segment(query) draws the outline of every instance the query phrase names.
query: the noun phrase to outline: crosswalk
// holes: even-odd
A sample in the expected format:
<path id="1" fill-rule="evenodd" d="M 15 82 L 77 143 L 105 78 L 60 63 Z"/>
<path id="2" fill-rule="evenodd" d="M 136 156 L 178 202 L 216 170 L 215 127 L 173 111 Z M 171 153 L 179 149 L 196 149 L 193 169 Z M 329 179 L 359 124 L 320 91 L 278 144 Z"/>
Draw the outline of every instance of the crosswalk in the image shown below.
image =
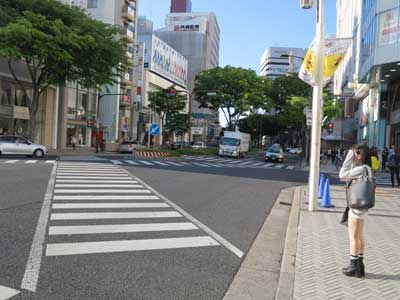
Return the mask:
<path id="1" fill-rule="evenodd" d="M 391 179 L 390 177 L 382 176 L 377 176 L 375 180 L 376 185 L 383 186 L 391 186 Z M 335 179 L 339 179 L 339 176 L 336 174 L 329 175 Z M 397 188 L 397 182 L 395 178 L 395 185 Z"/>
<path id="2" fill-rule="evenodd" d="M 188 167 L 213 168 L 252 168 L 281 169 L 294 170 L 296 166 L 279 163 L 270 163 L 257 160 L 239 160 L 204 157 L 185 157 L 185 161 L 180 160 L 176 161 L 167 160 L 121 159 L 113 159 L 105 160 L 102 162 L 105 167 L 110 164 L 117 165 L 124 165 L 142 167 L 179 167 L 177 168 Z M 16 164 L 31 165 L 42 164 L 46 164 L 50 165 L 55 163 L 55 160 L 27 160 L 11 159 L 9 160 L 0 160 L 0 166 L 3 164 L 9 165 Z M 92 166 L 94 162 L 90 162 Z"/>
<path id="3" fill-rule="evenodd" d="M 0 164 L 14 164 L 18 163 L 29 164 L 35 164 L 42 163 L 49 164 L 53 164 L 57 161 L 55 160 L 26 160 L 13 159 L 9 160 L 2 160 L 1 159 Z"/>
<path id="4" fill-rule="evenodd" d="M 111 164 L 60 162 L 57 167 L 55 182 L 50 213 L 48 234 L 45 249 L 45 256 L 85 255 L 97 253 L 108 253 L 159 250 L 184 248 L 222 246 L 220 242 L 202 229 L 180 211 L 163 199 L 145 184 L 140 182 L 118 167 L 116 163 Z M 143 239 L 143 233 L 149 235 Z M 137 234 L 141 234 L 141 238 L 137 238 Z"/>

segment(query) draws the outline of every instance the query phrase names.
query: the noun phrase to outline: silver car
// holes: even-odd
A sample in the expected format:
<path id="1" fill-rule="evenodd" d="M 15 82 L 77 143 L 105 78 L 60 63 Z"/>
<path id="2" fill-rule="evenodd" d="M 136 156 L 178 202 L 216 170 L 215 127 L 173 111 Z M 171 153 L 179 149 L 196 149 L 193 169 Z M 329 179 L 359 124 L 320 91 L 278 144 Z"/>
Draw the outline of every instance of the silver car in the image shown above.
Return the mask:
<path id="1" fill-rule="evenodd" d="M 7 135 L 0 135 L 0 155 L 5 155 L 9 154 L 14 155 L 24 155 L 33 156 L 37 158 L 41 158 L 48 153 L 48 149 L 44 145 L 35 144 L 31 142 L 27 139 L 19 136 Z"/>

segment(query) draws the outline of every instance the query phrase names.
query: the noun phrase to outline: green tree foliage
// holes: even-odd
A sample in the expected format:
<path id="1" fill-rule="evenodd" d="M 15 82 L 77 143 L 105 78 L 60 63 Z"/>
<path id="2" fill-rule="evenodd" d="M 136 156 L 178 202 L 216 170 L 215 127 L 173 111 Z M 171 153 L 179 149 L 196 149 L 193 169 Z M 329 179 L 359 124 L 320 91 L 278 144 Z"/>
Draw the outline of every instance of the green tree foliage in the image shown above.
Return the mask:
<path id="1" fill-rule="evenodd" d="M 179 122 L 181 112 L 185 107 L 187 99 L 186 95 L 179 93 L 174 86 L 167 89 L 161 89 L 148 93 L 149 101 L 149 107 L 158 115 L 162 123 L 163 135 L 166 129 L 165 122 L 166 116 L 169 115 L 170 117 L 170 123 L 174 125 L 179 124 L 180 127 L 183 124 Z M 173 119 L 178 118 L 178 120 Z"/>
<path id="2" fill-rule="evenodd" d="M 75 81 L 85 87 L 93 87 L 113 83 L 116 77 L 121 76 L 125 70 L 127 42 L 122 36 L 119 28 L 92 19 L 78 8 L 65 5 L 56 0 L 1 0 L 0 5 L 0 58 L 7 59 L 9 70 L 26 97 L 30 114 L 30 138 L 34 140 L 35 130 L 35 115 L 37 111 L 40 95 L 51 85 L 64 85 L 66 81 Z M 23 61 L 31 80 L 31 88 L 33 92 L 29 93 L 27 86 L 21 82 L 15 72 L 17 65 Z"/>
<path id="3" fill-rule="evenodd" d="M 263 78 L 258 77 L 254 71 L 241 68 L 227 66 L 223 68 L 219 67 L 203 71 L 196 76 L 194 90 L 195 100 L 199 102 L 202 107 L 206 107 L 211 106 L 222 111 L 228 125 L 228 129 L 234 129 L 240 118 L 248 111 L 253 108 L 262 107 L 267 100 L 265 91 L 268 87 L 267 81 Z M 210 96 L 207 94 L 212 91 L 217 95 Z"/>

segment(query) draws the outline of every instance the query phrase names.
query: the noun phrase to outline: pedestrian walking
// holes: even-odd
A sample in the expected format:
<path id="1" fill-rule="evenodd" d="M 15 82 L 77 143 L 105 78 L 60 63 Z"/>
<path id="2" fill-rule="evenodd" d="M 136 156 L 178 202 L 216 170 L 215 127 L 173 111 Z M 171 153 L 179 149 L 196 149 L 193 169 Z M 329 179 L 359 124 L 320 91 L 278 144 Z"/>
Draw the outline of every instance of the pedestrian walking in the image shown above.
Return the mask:
<path id="1" fill-rule="evenodd" d="M 73 150 L 76 150 L 77 139 L 75 135 L 74 135 L 72 136 L 71 137 L 71 143 Z"/>
<path id="2" fill-rule="evenodd" d="M 388 160 L 388 154 L 389 156 L 388 149 L 387 147 L 384 147 L 384 150 L 382 152 L 382 171 L 386 171 L 386 164 Z"/>
<path id="3" fill-rule="evenodd" d="M 391 183 L 393 188 L 394 186 L 394 175 L 396 175 L 396 176 L 398 187 L 400 187 L 400 180 L 399 176 L 400 164 L 400 149 L 393 149 L 393 150 L 389 155 L 387 166 L 389 168 L 391 175 Z"/>
<path id="4" fill-rule="evenodd" d="M 378 156 L 378 152 L 377 148 L 373 147 L 372 149 L 371 147 L 371 168 L 374 173 L 375 177 L 380 167 L 380 164 Z"/>
<path id="5" fill-rule="evenodd" d="M 364 223 L 368 213 L 368 209 L 363 206 L 358 209 L 351 208 L 353 205 L 348 196 L 347 200 L 348 206 L 346 209 L 344 217 L 347 219 L 349 240 L 350 244 L 350 265 L 342 269 L 343 275 L 354 277 L 365 277 L 365 267 L 363 261 L 365 244 L 364 239 Z M 346 181 L 348 191 L 347 195 L 350 196 L 349 190 L 354 188 L 350 185 L 355 184 L 359 187 L 358 183 L 361 178 L 369 178 L 371 184 L 374 186 L 372 172 L 370 167 L 371 161 L 370 149 L 365 144 L 361 144 L 349 151 L 344 162 L 339 174 L 341 180 Z M 362 192 L 363 197 L 373 196 L 363 189 Z M 363 201 L 368 199 L 359 199 Z"/>

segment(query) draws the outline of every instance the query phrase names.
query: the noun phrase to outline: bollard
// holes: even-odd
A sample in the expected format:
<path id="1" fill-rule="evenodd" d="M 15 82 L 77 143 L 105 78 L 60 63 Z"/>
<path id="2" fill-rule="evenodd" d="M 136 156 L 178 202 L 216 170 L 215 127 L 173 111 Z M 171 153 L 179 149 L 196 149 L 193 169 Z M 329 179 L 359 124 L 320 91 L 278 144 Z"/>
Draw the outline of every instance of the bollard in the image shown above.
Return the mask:
<path id="1" fill-rule="evenodd" d="M 325 180 L 324 175 L 325 174 L 321 173 L 319 181 L 318 194 L 318 198 L 321 199 L 323 197 L 324 187 Z"/>
<path id="2" fill-rule="evenodd" d="M 331 204 L 330 193 L 330 182 L 328 177 L 325 182 L 323 194 L 322 204 L 321 202 L 320 207 L 329 208 L 331 208 L 335 206 Z"/>

